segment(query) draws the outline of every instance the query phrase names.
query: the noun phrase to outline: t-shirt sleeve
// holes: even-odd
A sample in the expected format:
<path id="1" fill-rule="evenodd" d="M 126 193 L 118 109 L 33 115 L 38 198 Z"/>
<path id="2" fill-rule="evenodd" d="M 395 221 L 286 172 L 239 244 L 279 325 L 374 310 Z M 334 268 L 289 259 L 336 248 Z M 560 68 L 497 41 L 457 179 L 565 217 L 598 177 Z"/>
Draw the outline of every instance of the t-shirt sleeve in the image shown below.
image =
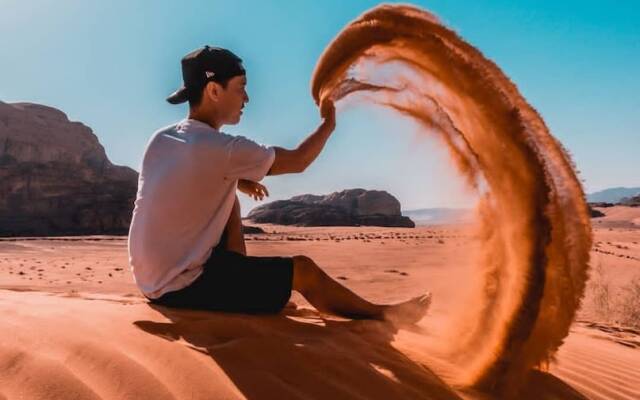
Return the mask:
<path id="1" fill-rule="evenodd" d="M 229 179 L 244 179 L 258 182 L 263 179 L 271 167 L 275 159 L 275 148 L 270 146 L 265 146 L 257 143 L 243 136 L 237 136 L 230 142 L 228 153 L 228 162 L 225 176 Z"/>

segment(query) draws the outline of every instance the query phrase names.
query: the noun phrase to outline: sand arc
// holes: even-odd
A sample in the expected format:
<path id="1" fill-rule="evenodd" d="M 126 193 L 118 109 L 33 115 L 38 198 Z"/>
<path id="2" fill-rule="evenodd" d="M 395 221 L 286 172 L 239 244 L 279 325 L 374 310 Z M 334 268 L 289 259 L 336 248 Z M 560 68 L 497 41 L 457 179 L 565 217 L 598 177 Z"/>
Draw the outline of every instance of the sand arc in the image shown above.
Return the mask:
<path id="1" fill-rule="evenodd" d="M 499 67 L 427 11 L 409 5 L 382 5 L 367 11 L 345 27 L 326 48 L 317 63 L 311 82 L 312 95 L 317 103 L 328 97 L 335 100 L 368 101 L 390 108 L 416 121 L 425 135 L 435 135 L 448 150 L 452 163 L 468 187 L 477 194 L 478 240 L 482 241 L 481 251 L 475 256 L 474 300 L 451 328 L 450 359 L 465 371 L 459 378 L 462 383 L 491 390 L 514 391 L 531 368 L 542 368 L 551 359 L 566 336 L 584 293 L 592 238 L 588 207 L 572 160 L 559 141 L 553 137 L 542 118 Z"/>

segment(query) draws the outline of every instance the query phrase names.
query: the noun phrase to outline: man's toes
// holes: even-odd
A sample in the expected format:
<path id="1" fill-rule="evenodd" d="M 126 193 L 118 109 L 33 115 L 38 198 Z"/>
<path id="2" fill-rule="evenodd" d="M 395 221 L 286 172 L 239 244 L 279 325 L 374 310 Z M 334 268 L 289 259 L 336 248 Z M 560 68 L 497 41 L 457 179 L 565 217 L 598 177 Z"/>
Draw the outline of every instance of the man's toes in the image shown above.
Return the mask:
<path id="1" fill-rule="evenodd" d="M 427 294 L 423 295 L 418 298 L 418 302 L 421 304 L 426 304 L 430 302 L 431 300 L 431 296 L 430 294 Z"/>

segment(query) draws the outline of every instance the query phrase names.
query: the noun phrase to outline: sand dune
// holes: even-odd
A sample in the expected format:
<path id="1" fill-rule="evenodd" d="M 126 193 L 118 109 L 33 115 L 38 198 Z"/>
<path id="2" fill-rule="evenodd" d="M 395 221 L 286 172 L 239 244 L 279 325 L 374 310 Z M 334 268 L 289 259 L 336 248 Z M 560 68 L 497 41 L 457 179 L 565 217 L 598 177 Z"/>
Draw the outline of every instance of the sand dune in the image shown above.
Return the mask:
<path id="1" fill-rule="evenodd" d="M 298 309 L 290 308 L 278 316 L 249 316 L 151 307 L 138 293 L 126 266 L 126 242 L 121 238 L 76 238 L 72 240 L 0 240 L 0 303 L 2 338 L 0 342 L 0 399 L 290 399 L 487 399 L 498 398 L 461 387 L 456 383 L 457 367 L 437 351 L 437 336 L 463 306 L 473 243 L 463 227 L 422 227 L 414 229 L 355 228 L 304 228 L 263 225 L 267 235 L 250 235 L 247 242 L 250 254 L 309 254 L 334 276 L 372 301 L 398 301 L 430 288 L 435 299 L 430 315 L 415 328 L 398 330 L 390 325 L 373 321 L 350 321 L 320 315 L 298 296 L 293 297 Z M 640 391 L 640 335 L 635 330 L 618 331 L 608 324 L 585 322 L 576 323 L 548 372 L 533 373 L 525 393 L 532 399 L 636 399 Z M 596 230 L 596 242 L 610 241 L 609 235 L 620 235 L 615 243 L 640 239 L 638 231 Z M 596 253 L 607 268 L 615 268 L 616 256 Z M 627 259 L 629 268 L 640 272 L 640 263 Z"/>
<path id="2" fill-rule="evenodd" d="M 5 398 L 38 399 L 242 399 L 276 398 L 281 399 L 433 399 L 490 398 L 486 396 L 452 387 L 435 373 L 438 369 L 446 374 L 447 367 L 436 364 L 434 370 L 416 359 L 425 356 L 405 348 L 419 332 L 398 332 L 387 324 L 369 321 L 349 321 L 321 317 L 315 311 L 290 309 L 280 316 L 245 316 L 194 311 L 177 311 L 159 307 L 150 307 L 141 300 L 114 296 L 97 298 L 90 294 L 70 296 L 37 292 L 2 291 L 0 306 L 4 317 L 0 324 L 5 335 L 0 346 L 0 392 Z M 573 332 L 550 371 L 565 382 L 543 373 L 534 382 L 544 382 L 531 398 L 583 398 L 578 391 L 594 399 L 637 399 L 640 392 L 640 353 L 606 340 L 592 338 L 585 328 Z"/>
<path id="3" fill-rule="evenodd" d="M 594 219 L 594 226 L 610 227 L 633 228 L 640 228 L 640 207 L 614 206 L 615 207 L 597 208 L 597 209 L 605 214 L 606 216 Z"/>
<path id="4" fill-rule="evenodd" d="M 561 349 L 558 355 L 558 362 L 552 365 L 551 372 L 587 396 L 592 399 L 621 399 L 630 400 L 640 398 L 640 342 L 635 345 L 621 343 L 613 336 L 598 333 L 581 326 L 574 329 L 573 333 Z M 633 334 L 637 340 L 640 331 Z"/>
<path id="5" fill-rule="evenodd" d="M 425 398 L 452 399 L 458 397 L 433 373 L 408 359 L 390 345 L 393 332 L 379 323 L 327 320 L 307 311 L 288 311 L 286 317 L 251 317 L 187 311 L 175 312 L 124 299 L 109 301 L 89 301 L 84 297 L 68 298 L 40 293 L 11 293 L 2 294 L 3 332 L 12 331 L 14 336 L 4 340 L 0 357 L 2 361 L 2 394 L 8 398 L 56 398 L 156 399 L 187 398 L 197 399 L 276 398 L 308 399 L 347 398 Z"/>

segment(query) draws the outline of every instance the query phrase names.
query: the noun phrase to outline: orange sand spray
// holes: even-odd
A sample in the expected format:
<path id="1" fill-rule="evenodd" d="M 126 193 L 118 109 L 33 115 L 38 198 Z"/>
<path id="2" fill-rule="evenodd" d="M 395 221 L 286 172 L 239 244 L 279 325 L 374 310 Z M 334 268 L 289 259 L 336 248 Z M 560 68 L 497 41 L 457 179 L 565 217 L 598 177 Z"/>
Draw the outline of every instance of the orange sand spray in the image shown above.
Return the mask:
<path id="1" fill-rule="evenodd" d="M 480 199 L 477 212 L 481 227 L 482 252 L 477 256 L 475 300 L 452 328 L 451 360 L 464 367 L 463 383 L 490 390 L 512 391 L 531 368 L 542 366 L 551 358 L 566 336 L 584 292 L 592 237 L 588 210 L 582 189 L 569 156 L 562 146 L 550 133 L 542 118 L 498 67 L 427 11 L 404 5 L 382 5 L 365 13 L 348 25 L 328 46 L 319 60 L 312 79 L 312 94 L 317 103 L 327 96 L 337 101 L 351 95 L 386 106 L 417 121 L 427 135 L 437 135 L 448 149 L 454 164 L 468 186 Z"/>

